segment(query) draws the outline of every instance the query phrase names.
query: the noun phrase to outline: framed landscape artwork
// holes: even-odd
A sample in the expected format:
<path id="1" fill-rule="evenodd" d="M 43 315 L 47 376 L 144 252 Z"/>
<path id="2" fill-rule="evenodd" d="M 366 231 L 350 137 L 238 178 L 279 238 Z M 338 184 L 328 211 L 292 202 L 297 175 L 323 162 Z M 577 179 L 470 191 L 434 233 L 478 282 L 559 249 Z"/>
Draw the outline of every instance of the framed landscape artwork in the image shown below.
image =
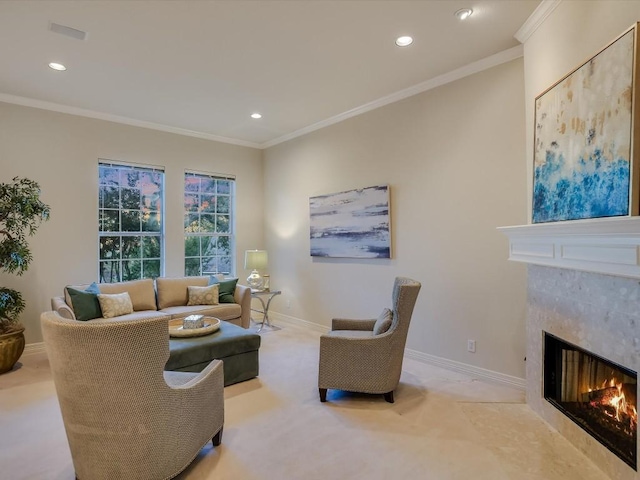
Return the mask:
<path id="1" fill-rule="evenodd" d="M 310 197 L 310 256 L 350 258 L 391 258 L 390 234 L 389 185 L 381 185 L 318 196 Z"/>
<path id="2" fill-rule="evenodd" d="M 636 146 L 638 125 L 637 78 L 638 71 L 636 43 L 637 23 L 593 57 L 536 98 L 535 103 L 535 123 L 532 222 L 537 223 L 638 214 L 638 154 Z"/>

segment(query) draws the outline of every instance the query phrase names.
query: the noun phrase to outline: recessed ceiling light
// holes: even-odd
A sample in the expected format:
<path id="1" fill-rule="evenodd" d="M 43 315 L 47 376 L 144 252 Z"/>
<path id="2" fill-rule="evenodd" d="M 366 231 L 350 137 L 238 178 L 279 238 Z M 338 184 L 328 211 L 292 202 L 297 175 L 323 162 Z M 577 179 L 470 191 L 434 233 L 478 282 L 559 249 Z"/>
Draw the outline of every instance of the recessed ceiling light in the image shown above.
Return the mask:
<path id="1" fill-rule="evenodd" d="M 409 36 L 402 36 L 397 38 L 395 42 L 397 46 L 404 47 L 409 45 L 413 43 L 413 38 Z"/>
<path id="2" fill-rule="evenodd" d="M 469 8 L 458 9 L 454 14 L 454 16 L 460 20 L 464 20 L 471 16 L 473 12 L 473 10 Z"/>
<path id="3" fill-rule="evenodd" d="M 58 71 L 64 71 L 67 69 L 64 65 L 59 63 L 52 62 L 47 65 L 50 67 L 50 68 Z"/>
<path id="4" fill-rule="evenodd" d="M 260 113 L 252 113 L 251 116 L 251 118 L 255 119 L 259 119 L 263 117 L 262 116 Z"/>

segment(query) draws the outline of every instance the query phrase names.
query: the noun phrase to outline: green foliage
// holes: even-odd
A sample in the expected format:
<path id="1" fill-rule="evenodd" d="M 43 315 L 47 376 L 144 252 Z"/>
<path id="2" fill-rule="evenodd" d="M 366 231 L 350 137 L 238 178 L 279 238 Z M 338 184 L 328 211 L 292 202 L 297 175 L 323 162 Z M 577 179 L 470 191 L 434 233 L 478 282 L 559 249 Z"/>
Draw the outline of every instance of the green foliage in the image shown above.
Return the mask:
<path id="1" fill-rule="evenodd" d="M 14 177 L 11 183 L 0 183 L 0 271 L 21 275 L 27 270 L 32 258 L 26 237 L 33 236 L 43 221 L 49 220 L 50 208 L 40 200 L 40 188 L 37 182 L 24 178 Z M 16 324 L 19 316 L 25 307 L 23 299 L 19 292 L 6 288 L 0 288 L 0 334 L 10 331 Z"/>

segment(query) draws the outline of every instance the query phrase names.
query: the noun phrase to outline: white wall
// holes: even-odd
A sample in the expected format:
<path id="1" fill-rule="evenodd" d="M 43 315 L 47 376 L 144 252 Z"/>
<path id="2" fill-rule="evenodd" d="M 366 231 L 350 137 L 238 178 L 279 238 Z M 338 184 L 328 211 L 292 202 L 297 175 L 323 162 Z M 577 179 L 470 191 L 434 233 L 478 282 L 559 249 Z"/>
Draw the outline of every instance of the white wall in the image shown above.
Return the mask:
<path id="1" fill-rule="evenodd" d="M 413 350 L 524 378 L 525 334 L 525 268 L 507 261 L 507 240 L 495 227 L 526 223 L 523 61 L 519 59 L 270 148 L 265 151 L 266 245 L 269 251 L 272 287 L 281 288 L 284 295 L 273 300 L 272 311 L 327 326 L 333 316 L 373 318 L 389 303 L 393 278 L 397 275 L 413 277 L 423 284 L 413 318 L 407 346 Z M 309 257 L 309 197 L 379 184 L 391 185 L 393 258 L 389 260 L 325 259 Z M 467 339 L 477 339 L 477 354 L 466 352 Z"/>
<path id="2" fill-rule="evenodd" d="M 21 291 L 28 305 L 21 319 L 26 327 L 26 343 L 41 342 L 39 313 L 50 308 L 50 297 L 61 294 L 65 284 L 88 283 L 98 280 L 97 164 L 99 158 L 165 167 L 166 235 L 166 254 L 165 275 L 170 276 L 184 275 L 183 202 L 183 174 L 186 169 L 237 175 L 237 200 L 236 232 L 238 236 L 236 258 L 238 275 L 242 278 L 248 274 L 243 268 L 243 250 L 263 246 L 264 231 L 262 201 L 263 189 L 262 152 L 258 150 L 48 111 L 0 103 L 0 181 L 6 182 L 15 176 L 27 177 L 40 183 L 43 201 L 51 206 L 51 217 L 30 240 L 34 260 L 29 270 L 22 277 L 0 274 L 0 284 Z"/>
<path id="3" fill-rule="evenodd" d="M 529 218 L 531 211 L 533 158 L 534 108 L 535 98 L 567 74 L 582 64 L 640 19 L 640 0 L 601 0 L 579 1 L 564 0 L 558 6 L 524 44 L 527 150 L 527 195 Z"/>

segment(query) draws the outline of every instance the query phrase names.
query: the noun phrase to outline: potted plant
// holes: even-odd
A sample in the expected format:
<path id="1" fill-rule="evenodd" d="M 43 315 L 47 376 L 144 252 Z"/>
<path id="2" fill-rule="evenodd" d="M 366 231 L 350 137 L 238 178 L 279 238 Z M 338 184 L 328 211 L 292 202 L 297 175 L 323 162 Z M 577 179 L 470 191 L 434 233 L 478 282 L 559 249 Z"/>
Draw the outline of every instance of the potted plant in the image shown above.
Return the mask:
<path id="1" fill-rule="evenodd" d="M 32 258 L 26 238 L 34 234 L 42 222 L 49 218 L 50 208 L 40 200 L 40 188 L 37 182 L 24 178 L 14 177 L 11 183 L 0 183 L 0 271 L 21 275 L 27 270 Z M 25 303 L 20 292 L 0 286 L 0 374 L 11 370 L 24 350 L 24 327 L 19 322 L 19 316 L 25 308 Z"/>

